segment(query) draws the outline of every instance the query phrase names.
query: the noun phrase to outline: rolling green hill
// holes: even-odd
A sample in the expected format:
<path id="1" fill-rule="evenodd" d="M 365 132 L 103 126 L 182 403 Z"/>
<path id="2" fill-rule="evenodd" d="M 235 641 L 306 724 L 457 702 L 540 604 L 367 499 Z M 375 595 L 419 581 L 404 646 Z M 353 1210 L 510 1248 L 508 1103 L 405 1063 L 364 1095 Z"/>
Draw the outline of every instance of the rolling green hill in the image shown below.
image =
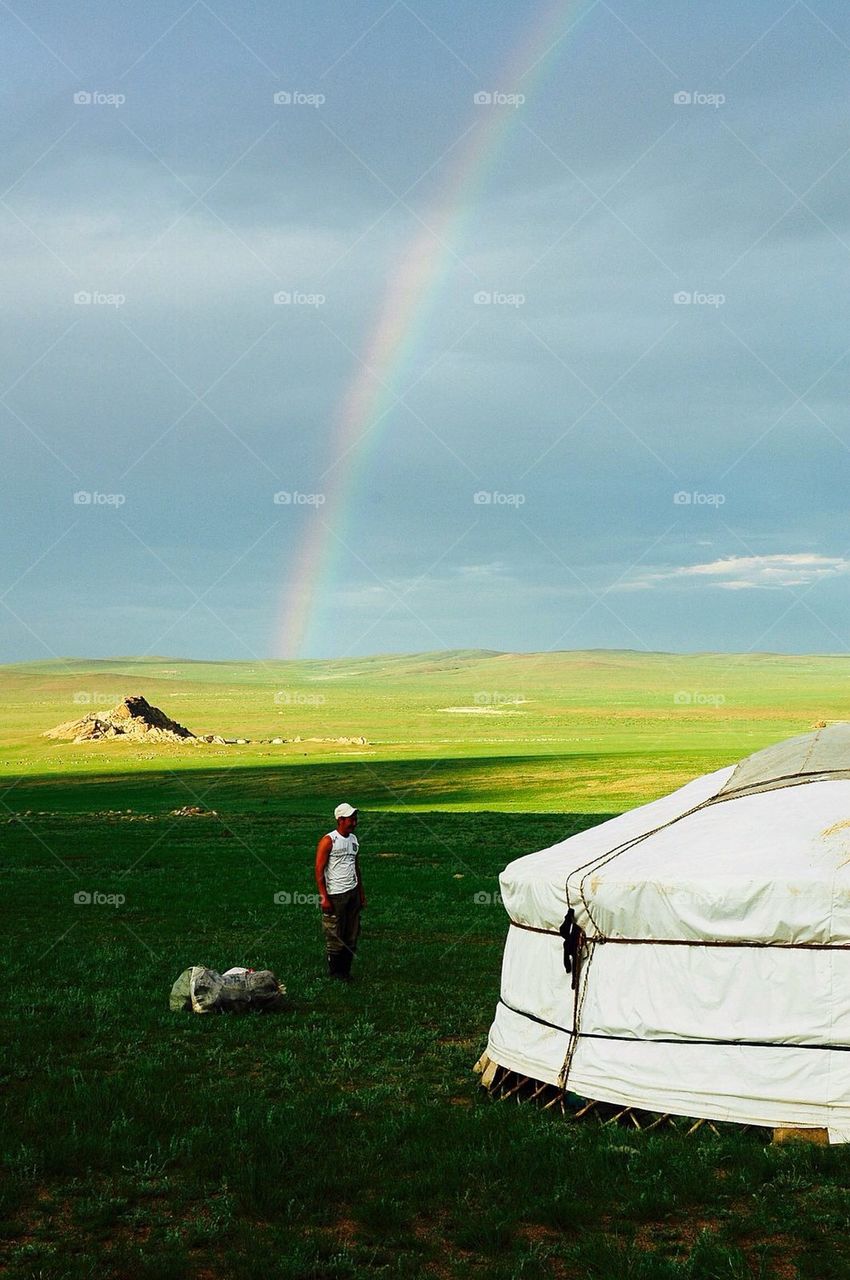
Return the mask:
<path id="1" fill-rule="evenodd" d="M 3 798 L 8 807 L 74 810 L 186 803 L 211 787 L 220 802 L 290 811 L 321 809 L 331 795 L 350 794 L 365 808 L 610 812 L 653 798 L 690 778 L 824 720 L 850 718 L 850 659 L 839 656 L 673 654 L 599 650 L 528 654 L 466 650 L 337 660 L 246 662 L 184 660 L 164 657 L 61 660 L 0 667 L 0 772 L 14 788 Z M 247 745 L 154 746 L 108 741 L 74 745 L 42 738 L 43 731 L 137 692 L 195 732 L 252 739 Z M 365 736 L 366 746 L 337 743 L 334 738 Z M 257 739 L 286 738 L 280 746 Z"/>

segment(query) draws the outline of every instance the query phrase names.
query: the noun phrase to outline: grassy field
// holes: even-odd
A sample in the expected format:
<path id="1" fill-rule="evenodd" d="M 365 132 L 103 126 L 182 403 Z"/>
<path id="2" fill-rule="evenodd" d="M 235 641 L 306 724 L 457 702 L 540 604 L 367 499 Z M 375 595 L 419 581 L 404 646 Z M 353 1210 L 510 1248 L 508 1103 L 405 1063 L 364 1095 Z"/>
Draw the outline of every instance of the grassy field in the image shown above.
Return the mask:
<path id="1" fill-rule="evenodd" d="M 840 659 L 592 654 L 515 657 L 462 654 L 244 669 L 235 664 L 110 662 L 15 667 L 2 670 L 3 1004 L 0 1273 L 19 1280 L 389 1277 L 590 1277 L 611 1280 L 849 1279 L 850 1155 L 840 1148 L 770 1147 L 759 1131 L 683 1136 L 570 1124 L 534 1109 L 482 1098 L 469 1069 L 483 1046 L 497 995 L 505 922 L 501 906 L 483 901 L 504 863 L 687 778 L 824 719 L 847 717 L 849 663 Z M 337 988 L 323 977 L 318 911 L 310 901 L 312 850 L 342 795 L 359 803 L 368 906 L 354 985 Z M 73 698 L 140 692 L 194 730 L 256 737 L 366 735 L 368 748 L 303 743 L 281 746 L 146 748 L 108 743 L 79 746 L 39 739 L 39 731 L 91 708 Z M 272 967 L 288 985 L 288 1008 L 278 1015 L 202 1019 L 168 1012 L 169 985 L 191 963 Z M 199 800 L 219 816 L 179 819 L 169 810 Z M 76 904 L 79 892 L 118 896 L 123 902 Z M 328 701 L 310 704 L 294 697 L 323 687 Z M 510 714 L 440 711 L 485 706 Z"/>
<path id="2" fill-rule="evenodd" d="M 823 720 L 850 718 L 850 660 L 844 657 L 767 655 L 676 655 L 605 651 L 513 655 L 477 651 L 334 661 L 246 663 L 184 662 L 160 658 L 53 662 L 0 667 L 0 774 L 15 782 L 14 807 L 84 812 L 137 805 L 155 777 L 164 809 L 188 802 L 209 787 L 233 809 L 303 812 L 306 796 L 325 808 L 340 789 L 356 794 L 362 807 L 403 810 L 481 810 L 604 813 L 632 806 Z M 71 744 L 42 739 L 39 732 L 137 692 L 195 732 L 253 739 L 284 737 L 285 745 L 143 747 L 124 743 Z M 292 739 L 362 737 L 369 741 L 363 747 Z"/>

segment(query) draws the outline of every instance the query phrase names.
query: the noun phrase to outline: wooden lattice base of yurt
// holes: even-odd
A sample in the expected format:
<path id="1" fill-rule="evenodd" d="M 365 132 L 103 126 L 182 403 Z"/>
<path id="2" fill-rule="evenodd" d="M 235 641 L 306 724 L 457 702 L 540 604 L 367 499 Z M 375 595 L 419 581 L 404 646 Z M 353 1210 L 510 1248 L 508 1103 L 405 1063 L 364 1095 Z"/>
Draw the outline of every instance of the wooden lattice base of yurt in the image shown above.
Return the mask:
<path id="1" fill-rule="evenodd" d="M 480 1076 L 480 1084 L 495 1100 L 533 1103 L 546 1110 L 558 1113 L 570 1121 L 584 1121 L 593 1120 L 602 1125 L 632 1127 L 643 1132 L 666 1128 L 678 1130 L 688 1136 L 704 1128 L 719 1135 L 720 1130 L 713 1120 L 652 1112 L 589 1099 L 579 1099 L 564 1088 L 521 1075 L 500 1065 L 484 1053 L 472 1069 Z M 804 1141 L 822 1145 L 828 1142 L 827 1129 L 785 1127 L 772 1129 L 773 1142 Z M 752 1125 L 735 1125 L 739 1130 L 760 1128 Z M 765 1135 L 771 1131 L 765 1127 Z"/>

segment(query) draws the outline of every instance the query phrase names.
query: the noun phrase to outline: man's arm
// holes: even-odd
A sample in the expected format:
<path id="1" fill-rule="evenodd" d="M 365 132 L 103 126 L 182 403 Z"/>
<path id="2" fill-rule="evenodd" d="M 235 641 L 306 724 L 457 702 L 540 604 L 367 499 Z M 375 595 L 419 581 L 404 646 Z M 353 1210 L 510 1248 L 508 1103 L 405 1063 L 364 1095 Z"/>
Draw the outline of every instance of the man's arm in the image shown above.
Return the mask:
<path id="1" fill-rule="evenodd" d="M 334 908 L 328 894 L 325 877 L 332 844 L 330 836 L 326 835 L 321 838 L 317 845 L 315 867 L 315 877 L 320 899 L 320 905 L 323 912 L 330 912 Z"/>
<path id="2" fill-rule="evenodd" d="M 355 858 L 355 865 L 360 901 L 361 909 L 366 907 L 366 899 L 362 880 L 359 852 Z"/>

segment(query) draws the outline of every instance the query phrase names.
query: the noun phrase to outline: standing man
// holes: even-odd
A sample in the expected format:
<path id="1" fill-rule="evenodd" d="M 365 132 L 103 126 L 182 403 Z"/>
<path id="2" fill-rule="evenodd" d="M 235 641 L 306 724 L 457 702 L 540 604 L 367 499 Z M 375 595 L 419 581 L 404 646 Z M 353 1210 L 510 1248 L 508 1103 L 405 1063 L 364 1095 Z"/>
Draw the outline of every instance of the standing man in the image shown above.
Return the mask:
<path id="1" fill-rule="evenodd" d="M 343 803 L 334 808 L 336 827 L 319 840 L 316 853 L 315 874 L 320 901 L 329 975 L 348 982 L 360 931 L 360 912 L 366 905 L 359 863 L 359 844 L 355 834 L 359 812 L 349 804 Z"/>

